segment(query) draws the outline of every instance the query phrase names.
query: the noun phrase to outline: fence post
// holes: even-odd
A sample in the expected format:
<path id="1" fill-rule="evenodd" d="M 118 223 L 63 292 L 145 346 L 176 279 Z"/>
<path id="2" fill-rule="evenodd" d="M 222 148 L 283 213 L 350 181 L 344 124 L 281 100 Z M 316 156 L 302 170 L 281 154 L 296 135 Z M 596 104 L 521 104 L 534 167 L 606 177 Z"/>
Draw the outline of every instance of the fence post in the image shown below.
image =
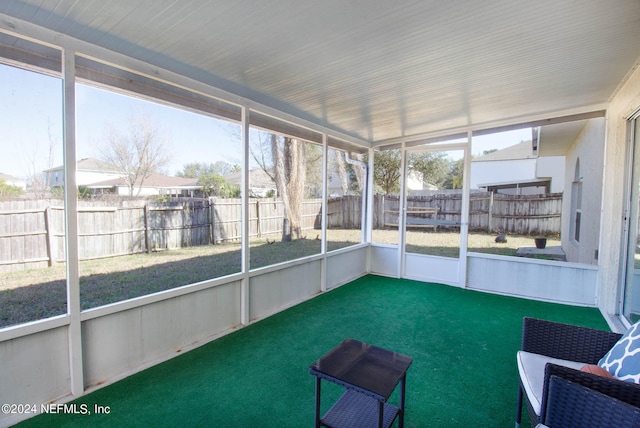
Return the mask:
<path id="1" fill-rule="evenodd" d="M 494 192 L 490 190 L 489 199 L 488 218 L 488 233 L 492 233 L 492 214 L 494 198 Z"/>
<path id="2" fill-rule="evenodd" d="M 257 237 L 261 237 L 261 220 L 260 203 L 260 199 L 256 199 L 256 205 L 257 225 Z"/>
<path id="3" fill-rule="evenodd" d="M 210 244 L 214 244 L 216 243 L 215 238 L 215 228 L 214 205 L 213 201 L 210 197 L 208 200 L 209 206 L 209 216 L 208 214 L 209 220 L 209 242 Z"/>
<path id="4" fill-rule="evenodd" d="M 48 266 L 51 267 L 54 261 L 53 252 L 53 234 L 51 228 L 52 228 L 51 221 L 51 207 L 47 206 L 44 211 L 45 235 L 46 243 L 46 247 L 48 262 Z"/>
<path id="5" fill-rule="evenodd" d="M 143 206 L 144 223 L 144 227 L 145 243 L 146 253 L 150 253 L 151 250 L 150 247 L 149 222 L 149 215 L 148 202 L 146 202 Z"/>

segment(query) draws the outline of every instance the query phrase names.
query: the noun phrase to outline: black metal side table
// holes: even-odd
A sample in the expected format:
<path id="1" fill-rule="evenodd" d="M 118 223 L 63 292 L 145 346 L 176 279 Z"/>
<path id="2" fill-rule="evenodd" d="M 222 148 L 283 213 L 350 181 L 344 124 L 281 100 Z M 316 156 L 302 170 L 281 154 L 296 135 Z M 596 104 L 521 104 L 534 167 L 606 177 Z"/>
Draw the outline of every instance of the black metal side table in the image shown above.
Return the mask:
<path id="1" fill-rule="evenodd" d="M 398 353 L 351 339 L 347 339 L 311 365 L 310 374 L 316 376 L 316 394 L 315 427 L 324 426 L 334 428 L 372 427 L 389 428 L 393 423 L 398 416 L 398 426 L 402 428 L 404 423 L 405 389 L 406 373 L 412 362 L 412 358 Z M 345 386 L 345 392 L 324 416 L 320 417 L 321 379 Z M 387 401 L 400 382 L 399 401 L 398 407 L 388 403 Z"/>

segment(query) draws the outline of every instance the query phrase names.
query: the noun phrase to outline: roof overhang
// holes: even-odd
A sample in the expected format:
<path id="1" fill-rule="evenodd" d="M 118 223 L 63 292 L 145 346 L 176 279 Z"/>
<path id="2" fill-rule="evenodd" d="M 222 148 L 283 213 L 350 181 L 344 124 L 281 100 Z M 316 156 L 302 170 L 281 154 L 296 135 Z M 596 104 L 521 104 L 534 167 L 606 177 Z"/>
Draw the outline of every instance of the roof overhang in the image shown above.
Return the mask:
<path id="1" fill-rule="evenodd" d="M 482 188 L 496 190 L 510 188 L 538 187 L 543 186 L 548 186 L 551 180 L 552 179 L 536 179 L 534 180 L 526 180 L 503 182 L 478 184 L 477 187 Z"/>

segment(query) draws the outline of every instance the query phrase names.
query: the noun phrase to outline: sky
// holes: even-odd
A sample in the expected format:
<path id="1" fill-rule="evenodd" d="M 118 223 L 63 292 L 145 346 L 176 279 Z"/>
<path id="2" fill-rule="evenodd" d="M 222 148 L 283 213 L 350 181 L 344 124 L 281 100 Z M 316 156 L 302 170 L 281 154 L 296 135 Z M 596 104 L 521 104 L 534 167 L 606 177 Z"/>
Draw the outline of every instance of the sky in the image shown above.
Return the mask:
<path id="1" fill-rule="evenodd" d="M 159 130 L 166 140 L 171 160 L 165 172 L 172 176 L 182 170 L 183 165 L 194 162 L 213 163 L 220 161 L 240 164 L 239 126 L 221 120 L 133 97 L 127 96 L 85 85 L 79 83 L 76 87 L 76 155 L 78 160 L 90 157 L 99 157 L 97 146 L 104 143 L 106 134 L 111 127 L 125 134 L 132 120 L 143 118 Z M 62 165 L 63 158 L 62 143 L 62 103 L 61 98 L 62 84 L 60 79 L 0 64 L 0 144 L 2 151 L 0 158 L 0 173 L 22 178 L 26 178 L 46 169 Z M 531 138 L 530 129 L 524 129 L 501 134 L 478 137 L 472 143 L 472 154 L 478 154 L 484 150 L 504 148 Z"/>
<path id="2" fill-rule="evenodd" d="M 110 127 L 126 134 L 132 120 L 143 118 L 160 131 L 167 143 L 171 159 L 166 172 L 172 175 L 181 170 L 184 164 L 194 162 L 214 163 L 220 161 L 240 164 L 239 126 L 203 115 L 85 85 L 79 83 L 76 87 L 76 155 L 78 160 L 90 157 L 99 157 L 97 146 L 103 143 Z M 59 79 L 0 64 L 0 143 L 3 152 L 0 158 L 0 172 L 24 179 L 35 171 L 39 171 L 61 165 L 63 161 L 62 140 L 62 103 L 61 98 L 62 84 Z"/>

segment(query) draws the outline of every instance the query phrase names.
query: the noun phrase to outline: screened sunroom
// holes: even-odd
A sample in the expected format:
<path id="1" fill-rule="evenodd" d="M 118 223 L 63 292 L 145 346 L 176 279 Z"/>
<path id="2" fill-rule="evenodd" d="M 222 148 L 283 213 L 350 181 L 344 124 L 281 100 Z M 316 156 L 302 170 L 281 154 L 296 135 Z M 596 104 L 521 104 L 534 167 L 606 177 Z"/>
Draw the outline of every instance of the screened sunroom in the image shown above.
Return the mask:
<path id="1" fill-rule="evenodd" d="M 447 324 L 454 319 L 497 329 L 477 334 L 504 337 L 506 345 L 480 341 L 477 349 L 488 352 L 485 367 L 503 359 L 509 375 L 488 371 L 486 389 L 469 391 L 480 398 L 498 393 L 494 401 L 515 409 L 517 374 L 513 372 L 522 316 L 534 315 L 621 331 L 639 318 L 640 294 L 637 275 L 640 106 L 640 4 L 634 0 L 578 2 L 348 2 L 280 1 L 261 4 L 210 1 L 164 2 L 18 0 L 0 4 L 0 117 L 3 154 L 0 168 L 0 403 L 37 405 L 0 413 L 0 426 L 11 425 L 41 413 L 41 404 L 94 402 L 111 411 L 67 423 L 130 424 L 177 424 L 183 417 L 156 409 L 131 419 L 137 401 L 119 407 L 114 396 L 147 397 L 146 384 L 164 385 L 148 373 L 191 376 L 195 367 L 230 358 L 237 362 L 250 355 L 271 355 L 274 360 L 254 356 L 248 364 L 259 373 L 304 373 L 275 392 L 264 388 L 260 394 L 274 401 L 271 407 L 248 393 L 257 386 L 237 379 L 248 366 L 228 364 L 228 372 L 202 374 L 213 383 L 189 392 L 220 403 L 233 396 L 230 416 L 214 410 L 187 424 L 301 426 L 313 411 L 313 383 L 307 372 L 310 363 L 346 335 L 416 354 L 407 379 L 407 426 L 460 426 L 472 421 L 464 409 L 453 410 L 445 417 L 423 403 L 451 402 L 448 380 L 435 375 L 433 348 L 451 365 L 464 359 L 463 326 Z M 488 405 L 486 419 L 500 427 L 514 415 Z M 177 406 L 189 411 L 185 396 L 176 393 Z M 276 384 L 283 379 L 276 376 L 256 382 Z M 285 416 L 288 407 L 301 418 Z M 437 424 L 424 419 L 437 413 Z"/>

